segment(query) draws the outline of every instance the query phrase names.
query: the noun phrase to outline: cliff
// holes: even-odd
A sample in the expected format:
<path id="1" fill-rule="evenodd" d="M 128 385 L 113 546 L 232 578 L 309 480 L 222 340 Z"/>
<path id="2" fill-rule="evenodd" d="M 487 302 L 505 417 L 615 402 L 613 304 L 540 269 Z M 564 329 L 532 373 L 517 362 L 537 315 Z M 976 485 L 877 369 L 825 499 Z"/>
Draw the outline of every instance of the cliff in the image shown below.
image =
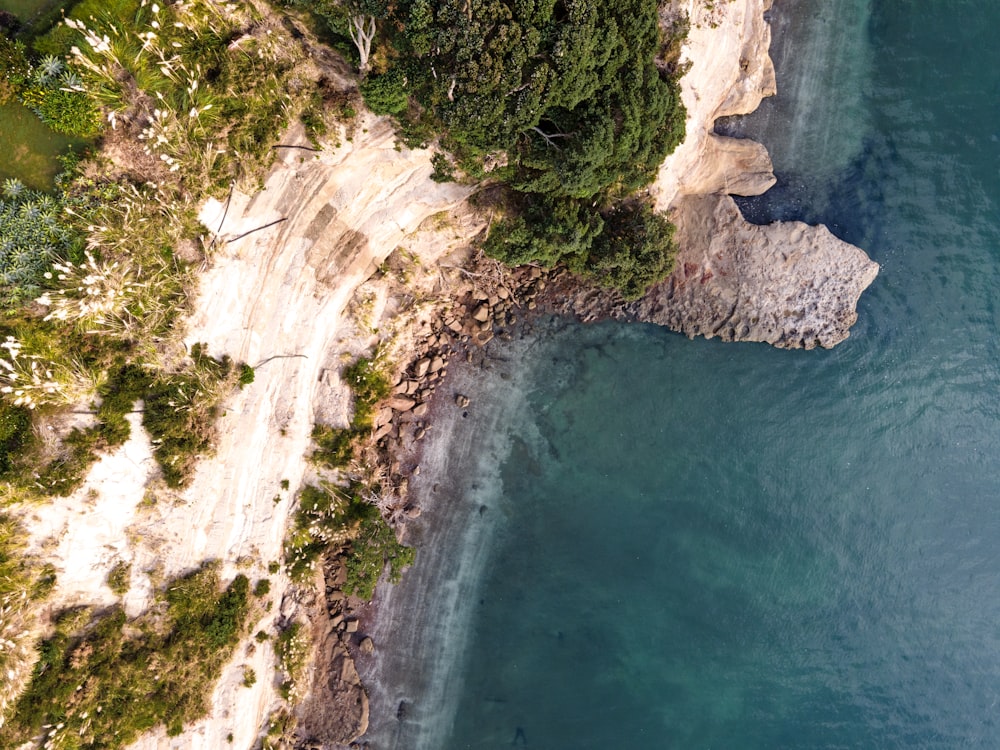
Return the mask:
<path id="1" fill-rule="evenodd" d="M 791 221 L 756 227 L 743 219 L 731 195 L 760 195 L 776 182 L 765 148 L 752 141 L 719 136 L 713 132 L 717 118 L 751 112 L 776 91 L 774 68 L 768 54 L 770 28 L 764 17 L 772 0 L 735 0 L 707 5 L 697 0 L 681 0 L 668 13 L 686 13 L 692 25 L 683 55 L 690 68 L 681 82 L 683 100 L 688 112 L 687 139 L 662 166 L 653 191 L 659 208 L 668 211 L 676 225 L 680 250 L 674 274 L 650 291 L 633 310 L 640 320 L 661 324 L 691 336 L 719 337 L 731 341 L 759 341 L 786 348 L 831 347 L 846 338 L 857 317 L 856 306 L 860 295 L 873 281 L 879 269 L 861 250 L 834 237 L 826 228 Z"/>

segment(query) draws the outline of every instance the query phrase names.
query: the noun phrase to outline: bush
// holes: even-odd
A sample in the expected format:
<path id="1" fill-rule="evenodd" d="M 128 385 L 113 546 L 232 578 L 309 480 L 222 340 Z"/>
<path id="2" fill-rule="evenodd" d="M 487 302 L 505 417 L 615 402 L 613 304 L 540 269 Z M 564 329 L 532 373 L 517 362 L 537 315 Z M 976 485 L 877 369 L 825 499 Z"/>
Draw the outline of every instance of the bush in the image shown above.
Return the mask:
<path id="1" fill-rule="evenodd" d="M 5 104 L 17 97 L 30 76 L 30 64 L 28 60 L 24 44 L 19 41 L 12 41 L 0 32 L 0 105 Z"/>
<path id="2" fill-rule="evenodd" d="M 585 201 L 536 195 L 513 198 L 513 215 L 503 220 L 493 227 L 484 246 L 486 254 L 512 266 L 535 262 L 548 268 L 563 262 L 578 269 L 589 253 L 595 238 L 603 229 L 603 221 L 599 213 Z"/>
<path id="3" fill-rule="evenodd" d="M 20 406 L 12 406 L 5 402 L 0 402 L 0 477 L 9 474 L 14 467 L 18 456 L 31 442 L 32 435 L 30 411 L 26 407 Z"/>
<path id="4" fill-rule="evenodd" d="M 672 271 L 677 248 L 673 238 L 674 227 L 664 215 L 657 213 L 645 202 L 630 202 L 616 208 L 607 215 L 605 229 L 597 238 L 584 268 L 584 273 L 601 285 L 618 290 L 626 300 L 634 300 L 643 296 L 651 285 L 666 278 Z"/>
<path id="5" fill-rule="evenodd" d="M 398 544 L 394 531 L 385 521 L 375 506 L 365 504 L 356 509 L 361 518 L 359 528 L 351 542 L 345 557 L 347 579 L 343 589 L 345 593 L 357 596 L 367 601 L 373 598 L 376 584 L 388 564 L 390 580 L 397 583 L 404 568 L 412 564 L 415 558 L 415 549 Z"/>
<path id="6" fill-rule="evenodd" d="M 394 68 L 385 73 L 369 75 L 360 85 L 360 90 L 366 104 L 376 115 L 397 115 L 406 110 L 408 102 L 407 84 L 405 76 L 401 70 Z"/>
<path id="7" fill-rule="evenodd" d="M 130 587 L 132 565 L 129 563 L 122 561 L 115 565 L 109 573 L 107 579 L 107 583 L 112 592 L 119 596 L 126 594 Z"/>
<path id="8" fill-rule="evenodd" d="M 191 354 L 195 366 L 189 371 L 160 377 L 146 393 L 143 423 L 156 445 L 154 452 L 168 486 L 178 488 L 186 486 L 190 481 L 198 458 L 210 449 L 214 441 L 220 402 L 227 391 L 226 382 L 233 370 L 233 362 L 227 357 L 217 360 L 209 357 L 201 345 L 194 345 Z"/>
<path id="9" fill-rule="evenodd" d="M 21 97 L 22 103 L 33 111 L 41 120 L 55 131 L 73 137 L 88 139 L 97 136 L 100 132 L 103 125 L 99 109 L 84 91 L 67 89 L 64 81 L 55 78 L 49 82 L 35 84 L 24 90 Z"/>

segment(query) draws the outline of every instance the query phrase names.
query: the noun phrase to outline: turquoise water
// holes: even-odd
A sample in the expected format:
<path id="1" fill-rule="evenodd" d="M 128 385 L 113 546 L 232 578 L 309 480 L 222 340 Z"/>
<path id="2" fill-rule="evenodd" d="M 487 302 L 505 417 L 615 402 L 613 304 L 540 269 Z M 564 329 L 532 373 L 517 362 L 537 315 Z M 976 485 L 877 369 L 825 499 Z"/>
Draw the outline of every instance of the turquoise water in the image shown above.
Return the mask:
<path id="1" fill-rule="evenodd" d="M 773 16 L 780 33 L 774 52 L 782 94 L 757 114 L 725 128 L 763 139 L 772 152 L 781 184 L 765 197 L 741 203 L 752 220 L 791 218 L 825 222 L 840 236 L 865 248 L 883 267 L 877 282 L 861 299 L 859 322 L 848 342 L 829 352 L 781 352 L 761 346 L 686 340 L 658 329 L 612 325 L 566 328 L 547 336 L 534 356 L 526 419 L 507 421 L 512 447 L 501 468 L 503 493 L 483 511 L 503 520 L 475 600 L 449 750 L 527 746 L 543 750 L 608 748 L 1000 748 L 1000 345 L 997 298 L 1000 287 L 1000 45 L 995 44 L 1000 5 L 978 2 L 914 0 L 779 0 Z"/>

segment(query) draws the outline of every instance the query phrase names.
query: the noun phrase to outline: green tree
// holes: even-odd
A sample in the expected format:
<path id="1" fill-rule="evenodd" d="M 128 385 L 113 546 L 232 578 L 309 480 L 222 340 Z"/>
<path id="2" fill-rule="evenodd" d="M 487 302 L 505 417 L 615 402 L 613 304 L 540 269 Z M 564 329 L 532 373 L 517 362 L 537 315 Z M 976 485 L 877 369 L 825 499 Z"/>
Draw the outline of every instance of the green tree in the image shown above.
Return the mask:
<path id="1" fill-rule="evenodd" d="M 640 201 L 628 201 L 617 206 L 605 216 L 605 229 L 595 240 L 590 254 L 582 270 L 584 274 L 601 284 L 619 291 L 626 300 L 634 300 L 643 296 L 651 286 L 667 277 L 672 271 L 677 248 L 673 238 L 674 228 L 665 215 L 656 212 L 648 203 Z"/>

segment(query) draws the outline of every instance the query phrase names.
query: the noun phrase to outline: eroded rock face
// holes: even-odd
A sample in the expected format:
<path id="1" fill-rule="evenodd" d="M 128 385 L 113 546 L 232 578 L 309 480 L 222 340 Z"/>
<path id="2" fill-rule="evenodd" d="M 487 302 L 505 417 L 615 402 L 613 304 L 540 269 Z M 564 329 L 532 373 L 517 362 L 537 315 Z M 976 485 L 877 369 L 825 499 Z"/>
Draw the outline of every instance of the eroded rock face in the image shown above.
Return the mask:
<path id="1" fill-rule="evenodd" d="M 835 237 L 824 226 L 809 226 L 800 222 L 780 222 L 762 227 L 745 222 L 732 198 L 723 194 L 684 198 L 677 207 L 678 233 L 685 238 L 675 272 L 636 305 L 636 316 L 692 336 L 718 337 L 727 341 L 759 341 L 785 348 L 831 347 L 846 338 L 857 317 L 856 304 L 861 294 L 874 279 L 879 267 L 861 250 Z"/>
<path id="2" fill-rule="evenodd" d="M 681 249 L 675 272 L 632 309 L 639 318 L 688 334 L 732 340 L 760 341 L 787 348 L 831 347 L 845 339 L 857 318 L 856 305 L 861 293 L 875 278 L 879 268 L 862 250 L 836 238 L 826 229 L 789 221 L 761 227 L 745 222 L 730 195 L 760 195 L 775 183 L 770 158 L 762 145 L 749 140 L 722 137 L 713 132 L 716 118 L 755 111 L 763 97 L 775 94 L 774 68 L 768 55 L 771 29 L 763 17 L 772 0 L 733 0 L 708 6 L 695 0 L 676 0 L 672 13 L 687 13 L 692 26 L 684 51 L 691 68 L 681 82 L 682 97 L 688 110 L 687 139 L 662 167 L 653 191 L 659 209 L 668 211 L 677 226 L 676 238 Z"/>

